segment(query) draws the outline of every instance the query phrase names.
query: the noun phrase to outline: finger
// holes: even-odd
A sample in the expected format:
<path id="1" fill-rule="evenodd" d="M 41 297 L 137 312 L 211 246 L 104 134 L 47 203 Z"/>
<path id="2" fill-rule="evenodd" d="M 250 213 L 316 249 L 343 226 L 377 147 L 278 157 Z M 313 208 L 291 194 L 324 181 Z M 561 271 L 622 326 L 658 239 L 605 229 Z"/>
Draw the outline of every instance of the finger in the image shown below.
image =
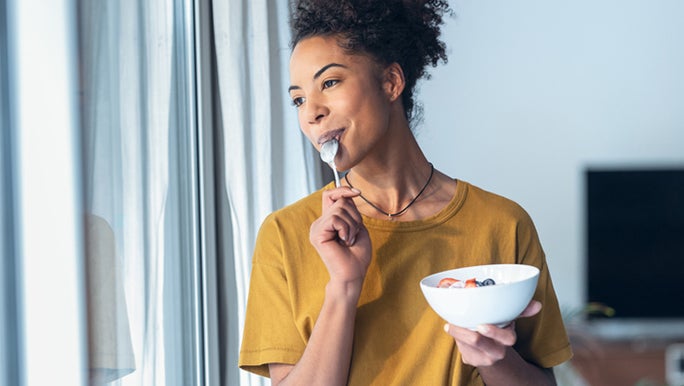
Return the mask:
<path id="1" fill-rule="evenodd" d="M 501 329 L 493 325 L 481 325 L 477 327 L 478 333 L 502 345 L 507 346 L 513 346 L 517 339 L 517 335 L 515 331 L 514 325 L 515 324 L 511 323 Z"/>
<path id="2" fill-rule="evenodd" d="M 467 336 L 475 333 L 473 332 L 475 331 L 461 327 L 456 326 L 449 323 L 444 324 L 444 330 L 455 338 L 456 338 L 460 336 Z"/>
<path id="3" fill-rule="evenodd" d="M 334 216 L 331 221 L 331 227 L 332 231 L 336 234 L 339 239 L 346 243 L 350 240 L 350 235 L 351 233 L 349 223 L 345 221 L 338 216 Z"/>
<path id="4" fill-rule="evenodd" d="M 362 216 L 351 197 L 341 197 L 334 201 L 330 200 L 330 204 L 328 207 L 328 211 L 334 208 L 338 208 L 347 211 L 350 216 L 354 219 L 354 221 L 360 224 L 363 222 Z"/>
<path id="5" fill-rule="evenodd" d="M 352 200 L 348 198 L 344 198 L 337 201 L 330 207 L 327 210 L 329 216 L 339 216 L 349 224 L 349 234 L 344 234 L 345 240 L 349 241 L 349 244 L 353 244 L 354 239 L 360 230 L 364 227 L 362 215 L 354 204 Z"/>
<path id="6" fill-rule="evenodd" d="M 519 316 L 520 317 L 530 317 L 535 315 L 541 311 L 542 307 L 542 306 L 541 302 L 534 300 L 532 300 L 522 312 Z"/>
<path id="7" fill-rule="evenodd" d="M 475 331 L 446 324 L 445 329 L 454 339 L 461 354 L 463 362 L 474 366 L 486 365 L 490 365 L 500 360 L 505 356 L 506 350 L 506 346 L 499 343 Z"/>
<path id="8" fill-rule="evenodd" d="M 445 329 L 456 341 L 474 347 L 478 347 L 482 346 L 484 341 L 488 339 L 488 338 L 478 333 L 478 331 L 456 326 L 450 324 L 446 324 Z"/>
<path id="9" fill-rule="evenodd" d="M 357 196 L 361 193 L 358 189 L 341 186 L 342 187 L 325 190 L 322 197 L 324 207 L 330 206 L 340 199 L 347 198 L 352 198 Z"/>
<path id="10" fill-rule="evenodd" d="M 514 326 L 512 323 L 503 328 L 499 328 L 493 325 L 479 325 L 475 331 L 447 324 L 445 326 L 445 330 L 457 340 L 471 346 L 485 349 L 493 345 L 513 346 L 517 338 Z"/>
<path id="11" fill-rule="evenodd" d="M 480 347 L 472 346 L 466 344 L 462 342 L 456 341 L 456 344 L 461 355 L 461 359 L 464 363 L 475 367 L 490 366 L 502 360 L 506 356 L 507 346 L 497 345 L 484 349 Z"/>
<path id="12" fill-rule="evenodd" d="M 360 231 L 365 229 L 361 215 L 353 204 L 350 199 L 337 200 L 330 208 L 324 208 L 323 215 L 312 223 L 310 230 L 310 241 L 315 245 L 326 243 L 332 241 L 338 241 L 341 245 L 351 246 L 355 244 L 358 235 Z"/>
<path id="13" fill-rule="evenodd" d="M 345 210 L 340 210 L 331 217 L 331 229 L 337 233 L 338 237 L 348 245 L 352 245 L 354 242 L 360 228 L 360 224 Z"/>

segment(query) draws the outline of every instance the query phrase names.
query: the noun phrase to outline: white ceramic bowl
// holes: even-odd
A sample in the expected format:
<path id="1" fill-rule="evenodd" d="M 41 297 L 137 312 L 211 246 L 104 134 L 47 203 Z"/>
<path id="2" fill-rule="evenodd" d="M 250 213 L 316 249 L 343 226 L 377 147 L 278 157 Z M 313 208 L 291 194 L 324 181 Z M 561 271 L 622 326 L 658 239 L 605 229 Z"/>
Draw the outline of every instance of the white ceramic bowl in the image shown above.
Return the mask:
<path id="1" fill-rule="evenodd" d="M 535 291 L 539 274 L 539 269 L 533 266 L 520 264 L 491 264 L 454 269 L 433 274 L 421 280 L 420 286 L 427 301 L 431 307 L 437 314 L 450 323 L 457 326 L 473 329 L 482 324 L 491 324 L 499 326 L 504 326 L 514 320 L 525 308 L 531 300 Z M 475 278 L 480 281 L 490 278 L 495 280 L 495 285 L 472 288 L 437 288 L 440 280 L 449 277 L 464 281 L 471 278 Z"/>

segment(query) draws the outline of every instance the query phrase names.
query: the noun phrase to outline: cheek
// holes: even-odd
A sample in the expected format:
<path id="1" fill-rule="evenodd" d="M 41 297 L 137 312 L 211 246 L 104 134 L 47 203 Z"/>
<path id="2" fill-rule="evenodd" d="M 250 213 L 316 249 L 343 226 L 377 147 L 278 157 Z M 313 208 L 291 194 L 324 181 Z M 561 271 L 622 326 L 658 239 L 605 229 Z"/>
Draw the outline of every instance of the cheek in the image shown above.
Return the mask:
<path id="1" fill-rule="evenodd" d="M 388 112 L 388 105 L 384 99 L 379 95 L 369 90 L 368 94 L 360 95 L 351 100 L 348 106 L 349 111 L 352 111 L 355 115 L 362 116 L 364 120 L 369 123 L 372 122 L 379 125 Z"/>
<path id="2" fill-rule="evenodd" d="M 376 95 L 369 93 L 358 92 L 350 95 L 343 101 L 339 101 L 338 107 L 340 110 L 352 114 L 369 114 L 378 108 L 378 101 Z"/>
<path id="3" fill-rule="evenodd" d="M 305 135 L 314 147 L 316 147 L 316 141 L 314 141 L 313 134 L 309 129 L 309 125 L 307 123 L 303 118 L 303 116 L 300 111 L 298 114 L 299 130 Z"/>

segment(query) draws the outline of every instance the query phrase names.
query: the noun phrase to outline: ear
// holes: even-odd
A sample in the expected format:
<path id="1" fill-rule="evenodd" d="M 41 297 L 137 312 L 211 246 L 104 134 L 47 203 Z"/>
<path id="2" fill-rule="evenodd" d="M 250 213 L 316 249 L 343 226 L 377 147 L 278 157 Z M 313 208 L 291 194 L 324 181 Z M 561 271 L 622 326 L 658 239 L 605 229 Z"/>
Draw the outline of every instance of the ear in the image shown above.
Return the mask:
<path id="1" fill-rule="evenodd" d="M 406 84 L 404 75 L 403 70 L 398 63 L 395 62 L 384 68 L 383 87 L 389 99 L 393 102 L 398 99 L 401 95 L 404 89 Z"/>

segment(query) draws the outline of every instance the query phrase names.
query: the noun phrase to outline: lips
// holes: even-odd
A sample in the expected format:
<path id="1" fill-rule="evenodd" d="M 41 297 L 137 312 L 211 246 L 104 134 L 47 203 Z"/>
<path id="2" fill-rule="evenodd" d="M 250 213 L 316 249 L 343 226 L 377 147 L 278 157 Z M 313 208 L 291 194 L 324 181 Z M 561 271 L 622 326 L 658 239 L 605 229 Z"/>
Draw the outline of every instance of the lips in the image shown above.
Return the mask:
<path id="1" fill-rule="evenodd" d="M 340 129 L 331 130 L 324 133 L 320 136 L 319 137 L 317 142 L 320 145 L 332 139 L 336 139 L 339 141 L 340 138 L 342 133 L 344 132 L 344 128 L 340 128 Z"/>

